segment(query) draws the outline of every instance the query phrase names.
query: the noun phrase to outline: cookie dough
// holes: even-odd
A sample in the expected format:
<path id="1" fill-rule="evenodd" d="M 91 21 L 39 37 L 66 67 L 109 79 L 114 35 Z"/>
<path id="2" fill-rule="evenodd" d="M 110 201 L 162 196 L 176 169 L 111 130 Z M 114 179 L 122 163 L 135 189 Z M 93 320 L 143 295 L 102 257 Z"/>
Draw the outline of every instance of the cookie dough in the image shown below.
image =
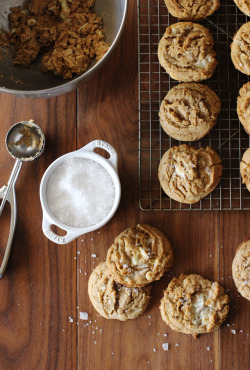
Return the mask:
<path id="1" fill-rule="evenodd" d="M 190 22 L 180 22 L 169 26 L 159 43 L 158 50 L 158 56 L 160 64 L 173 79 L 185 82 L 206 80 L 211 77 L 217 65 L 216 53 L 213 49 L 214 41 L 209 31 L 201 25 Z"/>
<path id="2" fill-rule="evenodd" d="M 166 133 L 177 140 L 186 141 L 193 141 L 198 140 L 207 134 L 212 129 L 216 122 L 221 106 L 220 100 L 216 94 L 208 87 L 204 85 L 196 83 L 182 83 L 172 88 L 167 94 L 161 104 L 159 114 L 161 126 Z"/>
<path id="3" fill-rule="evenodd" d="M 232 61 L 236 69 L 245 74 L 250 75 L 250 22 L 243 24 L 234 36 L 233 41 L 231 45 L 231 55 Z"/>
<path id="4" fill-rule="evenodd" d="M 22 6 L 12 8 L 9 18 L 9 22 L 10 32 L 1 31 L 0 42 L 3 46 L 9 46 L 13 45 L 15 50 L 14 64 L 27 67 L 43 53 L 41 68 L 43 72 L 52 71 L 57 75 L 67 79 L 80 74 L 86 70 L 92 59 L 101 59 L 107 51 L 109 46 L 105 41 L 102 19 L 93 12 L 93 8 L 95 0 L 33 0 L 29 1 L 25 1 Z"/>
<path id="5" fill-rule="evenodd" d="M 250 135 L 250 82 L 249 82 L 245 84 L 244 84 L 240 90 L 239 92 L 239 96 L 237 100 L 237 111 L 239 119 L 248 135 Z"/>
<path id="6" fill-rule="evenodd" d="M 141 287 L 161 278 L 166 271 L 170 270 L 174 263 L 173 251 L 169 241 L 165 235 L 159 230 L 151 226 L 143 224 L 139 224 L 125 230 L 115 238 L 115 241 L 109 249 L 107 255 L 107 265 L 116 282 L 124 285 L 128 287 Z"/>
<path id="7" fill-rule="evenodd" d="M 160 309 L 162 319 L 175 331 L 193 335 L 195 338 L 200 334 L 210 332 L 220 327 L 226 318 L 229 310 L 229 297 L 224 293 L 224 289 L 216 282 L 212 282 L 199 275 L 193 274 L 189 275 L 182 275 L 178 278 L 174 278 L 170 283 L 164 292 L 164 296 L 161 300 Z"/>
<path id="8" fill-rule="evenodd" d="M 234 1 L 238 7 L 242 12 L 248 16 L 250 16 L 250 0 L 234 0 Z"/>
<path id="9" fill-rule="evenodd" d="M 95 269 L 90 276 L 88 284 L 88 291 L 89 297 L 94 307 L 98 312 L 99 314 L 108 319 L 115 319 L 123 321 L 136 318 L 146 310 L 150 299 L 151 286 L 147 286 L 142 288 L 128 288 L 115 282 L 107 267 L 106 262 L 101 262 Z"/>
<path id="10" fill-rule="evenodd" d="M 237 249 L 232 265 L 232 272 L 234 281 L 237 288 L 240 294 L 247 299 L 250 300 L 250 240 L 245 240 L 247 241 L 242 242 Z"/>
<path id="11" fill-rule="evenodd" d="M 242 179 L 242 183 L 246 185 L 247 188 L 250 192 L 250 148 L 249 148 L 244 152 L 240 166 L 240 171 Z"/>
<path id="12" fill-rule="evenodd" d="M 173 147 L 166 151 L 160 162 L 158 173 L 160 183 L 165 193 L 171 198 L 182 203 L 192 204 L 197 202 L 211 192 L 219 184 L 222 174 L 222 166 L 221 159 L 214 150 L 208 147 L 197 149 L 184 143 L 183 145 Z"/>
<path id="13" fill-rule="evenodd" d="M 165 0 L 165 3 L 169 12 L 175 17 L 179 18 L 183 20 L 198 21 L 203 19 L 211 15 L 219 8 L 220 4 L 219 0 L 181 0 L 183 1 L 175 0 Z"/>

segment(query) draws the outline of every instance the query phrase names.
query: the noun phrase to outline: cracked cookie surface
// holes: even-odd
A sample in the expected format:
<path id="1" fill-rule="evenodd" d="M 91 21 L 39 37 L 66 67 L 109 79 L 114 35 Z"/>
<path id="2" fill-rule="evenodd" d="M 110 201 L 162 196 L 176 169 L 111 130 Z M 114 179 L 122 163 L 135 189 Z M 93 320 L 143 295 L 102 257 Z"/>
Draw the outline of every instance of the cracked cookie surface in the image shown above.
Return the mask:
<path id="1" fill-rule="evenodd" d="M 249 148 L 244 152 L 240 165 L 240 171 L 242 179 L 242 183 L 246 185 L 247 188 L 250 192 L 250 148 Z"/>
<path id="2" fill-rule="evenodd" d="M 239 119 L 248 135 L 250 135 L 250 82 L 249 82 L 245 84 L 244 84 L 240 90 L 239 92 L 239 96 L 237 100 L 237 111 Z"/>
<path id="3" fill-rule="evenodd" d="M 250 22 L 243 24 L 234 36 L 233 41 L 231 45 L 231 55 L 232 61 L 236 69 L 245 74 L 250 75 Z"/>
<path id="4" fill-rule="evenodd" d="M 143 224 L 139 224 L 125 230 L 116 237 L 107 254 L 107 265 L 115 280 L 115 281 L 128 287 L 141 287 L 161 278 L 165 272 L 169 270 L 173 266 L 174 262 L 173 250 L 167 237 L 159 230 L 151 226 Z"/>
<path id="5" fill-rule="evenodd" d="M 203 19 L 211 15 L 219 8 L 220 4 L 219 0 L 181 0 L 183 1 L 175 0 L 165 0 L 165 3 L 168 10 L 173 16 L 179 18 L 183 20 L 198 21 Z"/>
<path id="6" fill-rule="evenodd" d="M 234 1 L 238 7 L 242 12 L 248 16 L 250 16 L 250 0 L 234 0 Z"/>
<path id="7" fill-rule="evenodd" d="M 88 293 L 91 301 L 95 309 L 104 317 L 108 319 L 116 319 L 122 321 L 124 321 L 135 318 L 142 314 L 147 308 L 150 298 L 151 285 L 141 288 L 129 288 L 116 283 L 107 266 L 106 262 L 101 262 L 94 270 L 90 276 L 88 284 Z"/>
<path id="8" fill-rule="evenodd" d="M 166 133 L 177 140 L 186 141 L 193 141 L 198 140 L 207 134 L 214 126 L 217 120 L 217 117 L 220 111 L 221 105 L 219 98 L 210 88 L 204 85 L 196 83 L 182 83 L 172 88 L 167 94 L 161 104 L 159 114 L 161 126 Z"/>
<path id="9" fill-rule="evenodd" d="M 247 299 L 250 300 L 250 240 L 245 240 L 247 241 L 242 242 L 237 249 L 232 265 L 232 269 L 233 277 L 235 284 L 240 294 Z"/>
<path id="10" fill-rule="evenodd" d="M 204 26 L 190 22 L 180 22 L 174 24 L 167 28 L 159 43 L 158 50 L 158 58 L 161 65 L 172 78 L 183 82 L 198 81 L 207 79 L 211 77 L 217 65 L 216 53 L 213 49 L 214 41 L 210 33 Z"/>
<path id="11" fill-rule="evenodd" d="M 214 150 L 208 147 L 197 149 L 184 143 L 183 145 L 173 147 L 166 151 L 160 162 L 158 173 L 160 183 L 165 193 L 171 198 L 182 203 L 192 204 L 197 202 L 211 192 L 218 184 L 222 175 L 222 166 L 221 159 Z"/>
<path id="12" fill-rule="evenodd" d="M 224 289 L 216 282 L 212 282 L 199 275 L 192 274 L 190 275 L 180 275 L 179 278 L 174 278 L 170 283 L 164 292 L 164 296 L 161 300 L 160 309 L 162 319 L 175 331 L 193 335 L 195 337 L 203 333 L 207 333 L 219 328 L 226 318 L 229 310 L 229 299 L 228 295 L 224 294 Z"/>

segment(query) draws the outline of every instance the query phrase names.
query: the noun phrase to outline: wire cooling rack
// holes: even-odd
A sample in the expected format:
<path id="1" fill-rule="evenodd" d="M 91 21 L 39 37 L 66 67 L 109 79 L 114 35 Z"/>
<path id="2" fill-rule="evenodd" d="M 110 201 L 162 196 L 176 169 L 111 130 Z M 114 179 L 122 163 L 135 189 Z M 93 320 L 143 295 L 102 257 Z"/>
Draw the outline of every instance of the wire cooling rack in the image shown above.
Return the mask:
<path id="1" fill-rule="evenodd" d="M 162 191 L 158 178 L 158 168 L 160 160 L 165 151 L 173 146 L 182 144 L 168 136 L 161 128 L 158 116 L 160 104 L 168 91 L 178 83 L 170 78 L 158 62 L 157 52 L 158 44 L 167 27 L 179 20 L 170 15 L 163 0 L 137 0 L 138 10 L 139 85 L 139 193 L 140 209 L 145 210 L 245 210 L 250 209 L 250 194 L 242 183 L 239 169 L 242 156 L 244 152 L 250 145 L 250 140 L 239 121 L 236 110 L 238 92 L 241 86 L 248 81 L 248 77 L 235 69 L 231 61 L 230 52 L 230 46 L 233 36 L 242 24 L 248 21 L 246 16 L 239 10 L 232 0 L 222 0 L 219 10 L 200 24 L 208 28 L 214 39 L 217 54 L 218 66 L 212 78 L 203 82 L 216 92 L 220 99 L 222 106 L 217 124 L 205 138 L 190 144 L 196 147 L 203 147 L 210 146 L 220 155 L 223 165 L 223 177 L 216 189 L 198 203 L 191 205 L 182 204 L 171 199 Z"/>

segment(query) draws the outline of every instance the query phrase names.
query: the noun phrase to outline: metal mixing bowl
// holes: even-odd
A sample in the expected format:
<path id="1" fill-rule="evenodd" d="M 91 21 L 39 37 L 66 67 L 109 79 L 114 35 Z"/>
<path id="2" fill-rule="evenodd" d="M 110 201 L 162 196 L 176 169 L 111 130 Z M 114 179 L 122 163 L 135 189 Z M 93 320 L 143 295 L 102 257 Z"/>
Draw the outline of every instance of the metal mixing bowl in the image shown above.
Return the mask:
<path id="1" fill-rule="evenodd" d="M 107 42 L 111 45 L 105 56 L 98 62 L 92 61 L 87 70 L 81 75 L 69 80 L 65 80 L 51 73 L 44 73 L 40 72 L 40 65 L 41 59 L 34 62 L 31 66 L 26 68 L 13 65 L 13 53 L 11 50 L 4 48 L 4 53 L 1 53 L 0 64 L 0 91 L 18 95 L 25 97 L 50 97 L 66 93 L 76 88 L 83 80 L 88 78 L 98 71 L 107 60 L 115 46 L 122 32 L 126 17 L 128 0 L 96 0 L 95 12 L 103 18 L 104 22 L 104 28 Z M 8 29 L 8 17 L 10 7 L 22 5 L 24 0 L 0 0 L 0 28 Z"/>

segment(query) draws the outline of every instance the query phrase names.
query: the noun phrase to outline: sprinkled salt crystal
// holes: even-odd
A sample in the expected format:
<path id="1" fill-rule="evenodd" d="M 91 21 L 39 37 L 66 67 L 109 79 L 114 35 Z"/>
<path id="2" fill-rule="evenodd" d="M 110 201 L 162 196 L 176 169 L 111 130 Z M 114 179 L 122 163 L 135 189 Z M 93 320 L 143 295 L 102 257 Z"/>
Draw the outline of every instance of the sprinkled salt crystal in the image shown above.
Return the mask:
<path id="1" fill-rule="evenodd" d="M 164 351 L 168 351 L 169 349 L 169 343 L 164 343 L 163 342 L 162 347 Z"/>
<path id="2" fill-rule="evenodd" d="M 227 327 L 230 327 L 230 324 L 227 324 Z"/>
<path id="3" fill-rule="evenodd" d="M 181 345 L 178 343 L 175 344 L 176 348 L 177 347 Z"/>
<path id="4" fill-rule="evenodd" d="M 48 180 L 46 191 L 47 202 L 51 212 L 58 220 L 67 225 L 74 227 L 87 227 L 95 225 L 104 219 L 109 213 L 114 203 L 115 195 L 115 190 L 113 181 L 110 175 L 105 168 L 95 161 L 88 159 L 75 157 L 65 161 L 54 170 Z"/>
<path id="5" fill-rule="evenodd" d="M 241 328 L 240 332 L 242 333 L 243 331 Z"/>
<path id="6" fill-rule="evenodd" d="M 97 344 L 96 340 L 95 342 L 94 340 L 94 344 Z"/>
<path id="7" fill-rule="evenodd" d="M 80 319 L 83 320 L 88 320 L 88 313 L 86 312 L 80 312 Z"/>
<path id="8" fill-rule="evenodd" d="M 222 245 L 221 248 L 224 248 Z"/>
<path id="9" fill-rule="evenodd" d="M 156 352 L 156 348 L 153 348 L 153 351 Z"/>
<path id="10" fill-rule="evenodd" d="M 127 264 L 123 264 L 123 268 L 126 269 L 128 268 L 128 265 Z"/>
<path id="11" fill-rule="evenodd" d="M 168 334 L 166 333 L 162 334 L 166 337 Z"/>
<path id="12" fill-rule="evenodd" d="M 80 251 L 76 252 L 79 254 L 80 254 Z"/>
<path id="13" fill-rule="evenodd" d="M 92 258 L 96 258 L 96 254 L 92 254 L 91 256 Z"/>
<path id="14" fill-rule="evenodd" d="M 232 329 L 231 332 L 232 334 L 236 334 L 236 330 Z"/>
<path id="15" fill-rule="evenodd" d="M 69 317 L 69 320 L 72 324 L 74 321 L 75 320 L 71 317 Z"/>
<path id="16" fill-rule="evenodd" d="M 212 254 L 209 255 L 211 259 L 213 256 Z"/>
<path id="17" fill-rule="evenodd" d="M 149 322 L 148 325 L 151 325 L 151 322 Z"/>
<path id="18" fill-rule="evenodd" d="M 150 315 L 148 316 L 149 320 L 152 316 Z"/>
<path id="19" fill-rule="evenodd" d="M 207 346 L 207 351 L 210 351 L 211 347 L 209 346 Z"/>

